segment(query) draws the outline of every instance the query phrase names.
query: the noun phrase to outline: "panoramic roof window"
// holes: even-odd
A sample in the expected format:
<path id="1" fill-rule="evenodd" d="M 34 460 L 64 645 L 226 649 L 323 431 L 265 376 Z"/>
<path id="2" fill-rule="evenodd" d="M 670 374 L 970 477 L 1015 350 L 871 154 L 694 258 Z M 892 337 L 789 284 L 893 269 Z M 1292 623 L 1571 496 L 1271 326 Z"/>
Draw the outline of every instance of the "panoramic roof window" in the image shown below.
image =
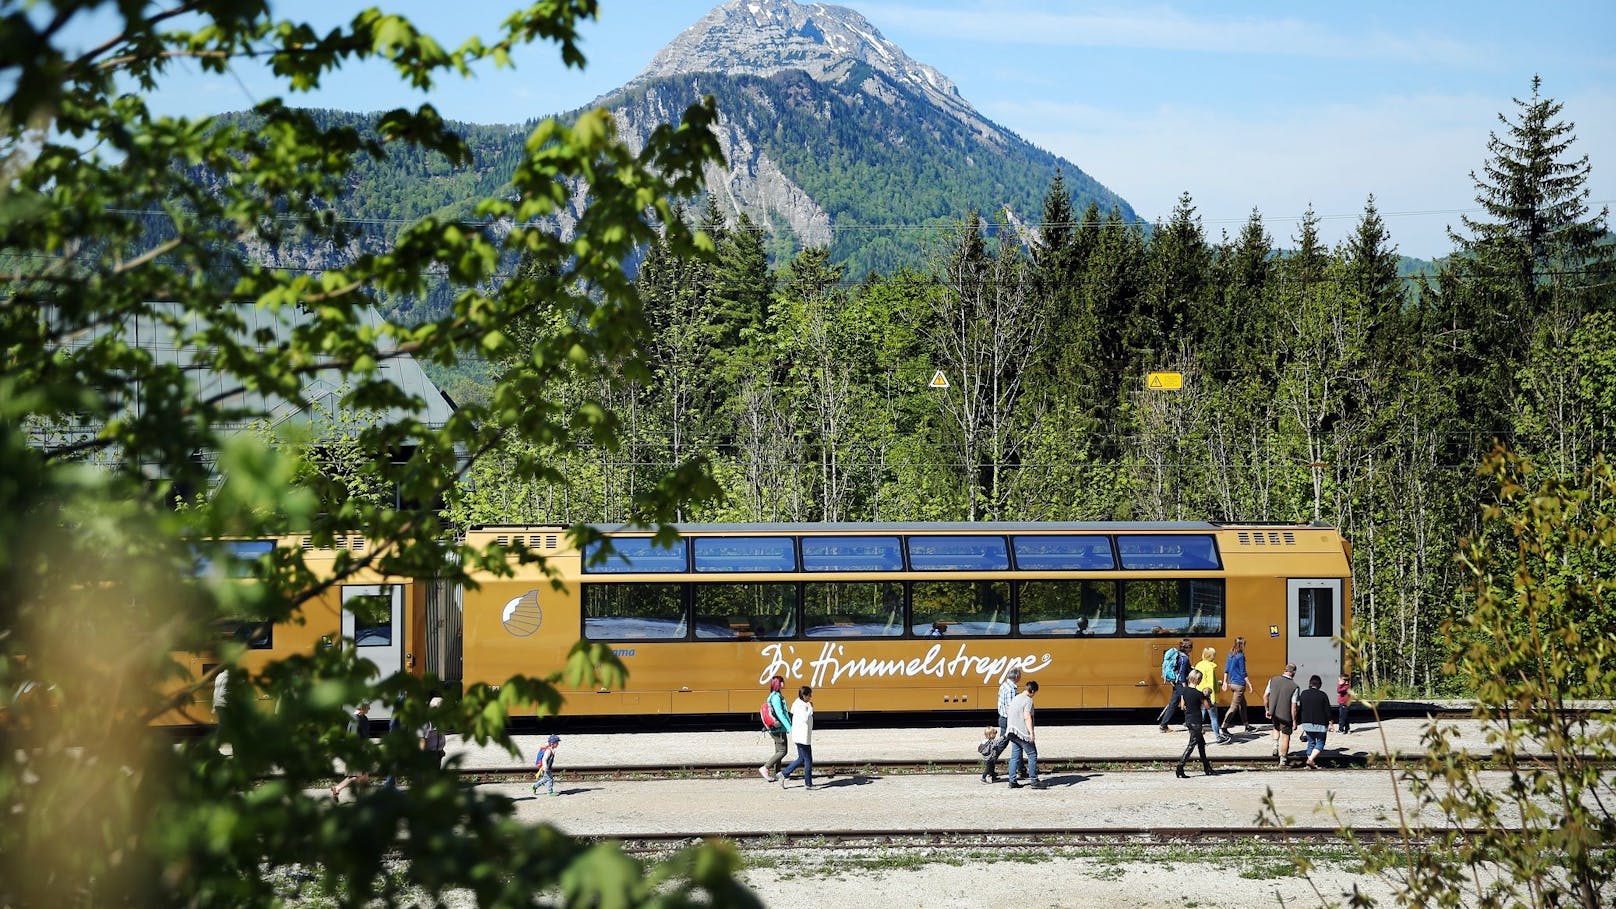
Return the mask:
<path id="1" fill-rule="evenodd" d="M 871 571 L 900 571 L 904 567 L 899 540 L 896 536 L 827 536 L 823 537 L 804 537 L 801 541 L 804 571 L 830 572 Z"/>
<path id="2" fill-rule="evenodd" d="M 207 547 L 193 546 L 195 576 L 202 577 L 212 573 L 217 568 L 213 555 L 221 556 L 217 567 L 225 576 L 239 578 L 251 575 L 253 563 L 275 550 L 274 540 L 234 540 L 214 543 Z"/>
<path id="3" fill-rule="evenodd" d="M 1025 570 L 1113 570 L 1115 565 L 1109 537 L 1101 535 L 1076 535 L 1042 536 L 1017 536 L 1012 538 L 1018 568 Z"/>
<path id="4" fill-rule="evenodd" d="M 912 570 L 1009 570 L 1008 552 L 1004 538 L 996 536 L 912 536 L 907 539 Z"/>
<path id="5" fill-rule="evenodd" d="M 1156 570 L 1214 570 L 1221 567 L 1215 541 L 1211 535 L 1136 535 L 1117 537 L 1117 544 L 1123 567 L 1127 569 Z"/>
<path id="6" fill-rule="evenodd" d="M 696 572 L 794 572 L 796 568 L 794 539 L 790 537 L 699 537 L 692 540 Z"/>
<path id="7" fill-rule="evenodd" d="M 612 551 L 603 562 L 596 564 L 594 560 L 603 547 L 603 541 L 587 544 L 584 553 L 584 571 L 591 573 L 681 573 L 687 571 L 687 557 L 688 541 L 682 539 L 674 542 L 671 548 L 654 545 L 650 537 L 617 537 L 610 540 Z"/>

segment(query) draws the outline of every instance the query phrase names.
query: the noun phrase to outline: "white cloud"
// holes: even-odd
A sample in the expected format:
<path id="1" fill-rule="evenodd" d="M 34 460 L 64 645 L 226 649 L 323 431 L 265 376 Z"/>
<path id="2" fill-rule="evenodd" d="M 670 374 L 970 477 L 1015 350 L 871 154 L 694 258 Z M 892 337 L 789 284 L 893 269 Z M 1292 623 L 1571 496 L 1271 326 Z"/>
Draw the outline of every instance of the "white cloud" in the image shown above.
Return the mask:
<path id="1" fill-rule="evenodd" d="M 970 34 L 973 41 L 1019 45 L 1120 48 L 1350 60 L 1363 59 L 1395 60 L 1453 66 L 1473 66 L 1487 61 L 1493 56 L 1487 49 L 1464 44 L 1442 34 L 1410 34 L 1379 31 L 1349 33 L 1298 18 L 1200 17 L 1167 7 L 1126 6 L 1111 10 L 1066 10 L 1055 12 L 1004 2 L 973 9 L 907 5 L 863 4 L 860 8 L 870 18 L 907 32 L 951 39 Z"/>
<path id="2" fill-rule="evenodd" d="M 1321 218 L 1324 238 L 1333 243 L 1347 234 L 1360 218 L 1367 195 L 1373 193 L 1393 239 L 1403 254 L 1429 258 L 1452 250 L 1444 229 L 1476 206 L 1469 174 L 1483 165 L 1489 131 L 1497 127 L 1498 99 L 1474 95 L 1420 95 L 1241 114 L 1166 106 L 1147 111 L 1123 111 L 1082 104 L 1001 104 L 983 112 L 999 123 L 1036 125 L 1017 129 L 1029 140 L 1068 159 L 1128 200 L 1147 219 L 1167 218 L 1181 192 L 1189 191 L 1210 237 L 1237 232 L 1255 205 L 1277 242 L 1287 245 L 1309 203 Z M 1612 108 L 1612 97 L 1595 95 L 1568 99 L 1563 116 L 1578 122 L 1576 154 L 1590 154 L 1593 165 L 1592 196 L 1595 202 L 1616 198 L 1616 128 L 1592 114 Z"/>

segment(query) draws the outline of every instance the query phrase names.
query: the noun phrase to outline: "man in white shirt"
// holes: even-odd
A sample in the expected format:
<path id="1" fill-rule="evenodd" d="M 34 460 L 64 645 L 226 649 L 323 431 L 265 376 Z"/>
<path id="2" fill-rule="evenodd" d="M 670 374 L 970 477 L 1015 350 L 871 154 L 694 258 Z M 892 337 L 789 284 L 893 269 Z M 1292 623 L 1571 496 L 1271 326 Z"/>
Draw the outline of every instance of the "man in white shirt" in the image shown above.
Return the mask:
<path id="1" fill-rule="evenodd" d="M 988 758 L 986 778 L 984 782 L 997 782 L 996 763 L 1010 743 L 1008 736 L 1009 710 L 1011 702 L 1017 697 L 1017 690 L 1023 671 L 1019 668 L 1011 668 L 1001 682 L 998 692 L 997 705 L 999 735 Z"/>
<path id="2" fill-rule="evenodd" d="M 1012 790 L 1024 786 L 1017 780 L 1021 767 L 1023 751 L 1026 755 L 1028 784 L 1034 789 L 1045 789 L 1045 784 L 1038 778 L 1033 699 L 1039 688 L 1037 681 L 1029 681 L 1023 692 L 1011 701 L 1008 710 L 1008 737 L 1011 742 L 1011 755 L 1009 761 L 1009 786 Z"/>

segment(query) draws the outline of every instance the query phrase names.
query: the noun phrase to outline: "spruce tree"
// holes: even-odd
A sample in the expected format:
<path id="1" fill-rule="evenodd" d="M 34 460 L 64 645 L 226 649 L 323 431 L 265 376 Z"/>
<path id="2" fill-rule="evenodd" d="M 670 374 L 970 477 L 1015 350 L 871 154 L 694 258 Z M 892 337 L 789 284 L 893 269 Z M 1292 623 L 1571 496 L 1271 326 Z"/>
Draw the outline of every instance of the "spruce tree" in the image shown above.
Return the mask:
<path id="1" fill-rule="evenodd" d="M 1168 223 L 1157 227 L 1149 244 L 1149 282 L 1143 308 L 1133 315 L 1131 345 L 1145 356 L 1142 366 L 1149 367 L 1176 362 L 1179 352 L 1202 335 L 1205 298 L 1210 286 L 1212 256 L 1190 194 L 1186 192 L 1181 195 Z"/>
<path id="2" fill-rule="evenodd" d="M 1473 445 L 1460 456 L 1469 457 L 1510 428 L 1504 416 L 1520 408 L 1521 380 L 1535 352 L 1555 351 L 1569 342 L 1585 314 L 1607 306 L 1611 251 L 1605 242 L 1608 208 L 1592 214 L 1588 209 L 1590 164 L 1587 156 L 1573 157 L 1574 124 L 1559 117 L 1564 105 L 1541 95 L 1541 79 L 1534 76 L 1529 100 L 1515 99 L 1516 118 L 1498 114 L 1504 130 L 1490 134 L 1483 170 L 1471 174 L 1484 218 L 1462 218 L 1465 233 L 1449 230 L 1460 255 L 1451 267 L 1458 277 L 1437 300 L 1460 335 L 1456 342 L 1453 367 L 1460 377 L 1460 412 L 1472 421 Z"/>
<path id="3" fill-rule="evenodd" d="M 1490 132 L 1487 159 L 1479 176 L 1471 171 L 1477 201 L 1488 217 L 1484 220 L 1461 216 L 1469 237 L 1450 230 L 1450 236 L 1463 254 L 1473 258 L 1478 276 L 1511 284 L 1518 311 L 1499 315 L 1528 318 L 1540 311 L 1550 280 L 1565 272 L 1609 261 L 1609 248 L 1597 245 L 1606 232 L 1607 207 L 1592 215 L 1588 209 L 1590 164 L 1588 156 L 1569 158 L 1576 124 L 1558 118 L 1564 105 L 1540 94 L 1541 77 L 1533 76 L 1531 100 L 1513 99 L 1520 113 L 1515 122 L 1501 113 L 1497 116 L 1505 133 Z"/>

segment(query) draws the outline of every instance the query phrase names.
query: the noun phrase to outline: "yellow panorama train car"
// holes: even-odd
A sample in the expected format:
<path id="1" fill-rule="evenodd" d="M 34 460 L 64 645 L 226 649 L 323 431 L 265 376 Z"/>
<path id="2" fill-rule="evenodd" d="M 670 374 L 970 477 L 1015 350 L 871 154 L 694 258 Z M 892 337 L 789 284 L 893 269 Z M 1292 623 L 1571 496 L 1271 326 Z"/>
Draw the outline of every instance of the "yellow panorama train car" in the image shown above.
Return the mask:
<path id="1" fill-rule="evenodd" d="M 321 646 L 352 646 L 377 666 L 383 678 L 401 669 L 419 673 L 421 664 L 416 655 L 426 653 L 426 600 L 428 584 L 411 579 L 385 576 L 371 569 L 362 569 L 301 605 L 299 622 L 283 622 L 267 627 L 247 619 L 222 622 L 217 629 L 220 637 L 236 639 L 247 646 L 240 665 L 248 672 L 259 672 L 266 664 L 299 653 L 309 653 Z M 370 542 L 360 535 L 336 536 L 333 549 L 315 549 L 309 536 L 291 536 L 274 539 L 238 540 L 226 543 L 227 556 L 220 565 L 202 564 L 198 571 L 223 571 L 245 577 L 244 565 L 278 547 L 302 548 L 304 560 L 317 579 L 331 578 L 339 550 L 357 558 L 365 555 Z M 182 703 L 156 719 L 157 725 L 197 725 L 215 723 L 212 686 L 202 685 Z M 215 653 L 174 653 L 186 672 L 183 678 L 175 680 L 169 690 L 175 692 L 192 687 L 218 664 Z M 390 717 L 391 705 L 377 702 L 372 705 L 371 719 Z"/>
<path id="2" fill-rule="evenodd" d="M 625 691 L 564 690 L 568 715 L 705 714 L 758 711 L 760 686 L 778 672 L 789 686 L 813 685 L 818 710 L 854 712 L 994 709 L 999 681 L 1014 666 L 1039 683 L 1042 708 L 1133 708 L 1165 704 L 1170 689 L 1159 678 L 1163 651 L 1188 636 L 1196 660 L 1207 645 L 1216 648 L 1219 667 L 1236 637 L 1246 638 L 1249 670 L 1258 687 L 1288 661 L 1331 682 L 1343 670 L 1339 636 L 1350 614 L 1348 546 L 1336 529 L 1321 526 L 1172 523 L 959 523 L 683 525 L 673 549 L 654 546 L 648 533 L 616 532 L 604 560 L 569 547 L 562 527 L 483 527 L 469 532 L 467 543 L 533 549 L 546 557 L 564 585 L 557 591 L 536 566 L 516 566 L 514 578 L 479 578 L 481 589 L 464 591 L 464 681 L 496 684 L 514 674 L 543 675 L 560 668 L 568 650 L 580 637 L 609 645 L 630 671 Z"/>

